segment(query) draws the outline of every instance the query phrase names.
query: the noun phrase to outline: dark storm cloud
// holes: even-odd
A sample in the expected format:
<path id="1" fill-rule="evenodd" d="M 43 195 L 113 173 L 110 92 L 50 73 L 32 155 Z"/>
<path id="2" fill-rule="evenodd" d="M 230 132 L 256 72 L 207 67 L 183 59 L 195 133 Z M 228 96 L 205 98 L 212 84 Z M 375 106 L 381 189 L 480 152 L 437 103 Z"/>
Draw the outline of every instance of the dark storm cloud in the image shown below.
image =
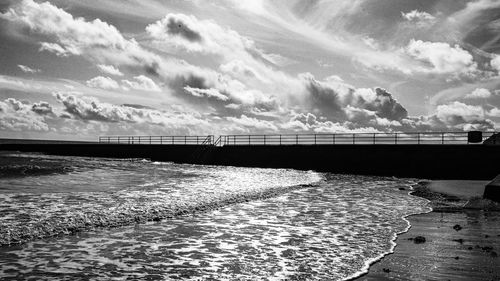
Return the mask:
<path id="1" fill-rule="evenodd" d="M 332 113 L 336 113 L 341 112 L 341 102 L 339 98 L 339 93 L 334 89 L 328 85 L 316 80 L 312 75 L 305 75 L 303 76 L 306 88 L 310 95 L 314 106 L 321 110 L 324 115 L 328 116 Z"/>
<path id="2" fill-rule="evenodd" d="M 166 23 L 167 30 L 166 30 L 168 34 L 181 36 L 189 41 L 194 42 L 198 42 L 202 41 L 202 36 L 197 32 L 193 30 L 186 25 L 181 19 L 177 19 L 173 17 L 171 17 L 170 19 L 169 17 L 167 24 Z"/>
<path id="3" fill-rule="evenodd" d="M 386 118 L 390 120 L 400 120 L 404 118 L 408 117 L 408 113 L 406 109 L 399 103 L 395 100 L 391 94 L 384 89 L 377 88 L 375 89 L 376 97 L 373 101 L 366 101 L 363 97 L 359 97 L 360 102 L 359 103 L 360 107 L 368 110 L 375 111 L 379 117 Z"/>

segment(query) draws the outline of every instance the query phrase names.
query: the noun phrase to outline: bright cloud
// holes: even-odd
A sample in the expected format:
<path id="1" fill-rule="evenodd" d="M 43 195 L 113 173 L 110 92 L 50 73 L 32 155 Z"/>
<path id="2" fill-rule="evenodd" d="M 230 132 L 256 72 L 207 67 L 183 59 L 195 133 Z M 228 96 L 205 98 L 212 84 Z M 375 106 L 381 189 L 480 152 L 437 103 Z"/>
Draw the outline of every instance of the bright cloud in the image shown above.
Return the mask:
<path id="1" fill-rule="evenodd" d="M 471 92 L 471 93 L 466 95 L 465 98 L 470 99 L 486 99 L 491 97 L 492 95 L 492 93 L 487 89 L 482 88 L 478 88 Z"/>
<path id="2" fill-rule="evenodd" d="M 98 88 L 110 90 L 114 90 L 119 89 L 119 86 L 117 82 L 109 77 L 98 76 L 91 79 L 86 82 L 87 86 L 94 88 Z"/>
<path id="3" fill-rule="evenodd" d="M 443 74 L 462 75 L 460 74 L 471 75 L 477 70 L 477 64 L 475 63 L 471 54 L 457 45 L 452 46 L 447 43 L 437 42 L 428 42 L 420 40 L 414 40 L 412 39 L 405 50 L 409 55 L 425 64 L 430 64 L 431 69 L 424 65 L 421 69 L 425 72 L 429 72 Z"/>
<path id="4" fill-rule="evenodd" d="M 412 10 L 412 11 L 405 13 L 403 12 L 401 13 L 403 18 L 408 21 L 424 21 L 431 22 L 435 20 L 436 18 L 430 14 L 426 12 L 416 10 Z"/>
<path id="5" fill-rule="evenodd" d="M 136 90 L 147 91 L 160 92 L 161 90 L 159 86 L 151 79 L 143 75 L 135 76 L 133 81 L 126 80 L 122 80 L 122 82 L 125 86 Z"/>
<path id="6" fill-rule="evenodd" d="M 42 71 L 39 69 L 33 68 L 23 65 L 18 65 L 19 68 L 25 73 L 30 73 L 32 74 L 37 73 Z"/>
<path id="7" fill-rule="evenodd" d="M 123 76 L 124 74 L 117 68 L 111 65 L 98 64 L 97 67 L 101 72 L 106 74 L 118 76 Z"/>

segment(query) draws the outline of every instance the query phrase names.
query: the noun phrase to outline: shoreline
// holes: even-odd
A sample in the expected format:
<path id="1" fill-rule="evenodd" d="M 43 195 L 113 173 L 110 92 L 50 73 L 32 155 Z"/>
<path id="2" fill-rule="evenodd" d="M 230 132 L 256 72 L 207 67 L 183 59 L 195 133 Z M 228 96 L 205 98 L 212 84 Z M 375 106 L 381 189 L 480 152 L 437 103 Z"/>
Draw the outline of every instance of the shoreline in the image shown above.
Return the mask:
<path id="1" fill-rule="evenodd" d="M 367 273 L 349 280 L 449 280 L 468 280 L 472 279 L 489 280 L 500 280 L 500 258 L 498 257 L 500 250 L 500 204 L 478 197 L 479 189 L 485 187 L 479 182 L 470 185 L 466 193 L 457 191 L 457 182 L 463 184 L 463 181 L 426 181 L 412 185 L 412 191 L 408 194 L 429 200 L 430 212 L 406 216 L 404 219 L 409 222 L 409 229 L 405 232 L 398 233 L 394 241 L 396 245 L 392 251 L 370 265 Z"/>

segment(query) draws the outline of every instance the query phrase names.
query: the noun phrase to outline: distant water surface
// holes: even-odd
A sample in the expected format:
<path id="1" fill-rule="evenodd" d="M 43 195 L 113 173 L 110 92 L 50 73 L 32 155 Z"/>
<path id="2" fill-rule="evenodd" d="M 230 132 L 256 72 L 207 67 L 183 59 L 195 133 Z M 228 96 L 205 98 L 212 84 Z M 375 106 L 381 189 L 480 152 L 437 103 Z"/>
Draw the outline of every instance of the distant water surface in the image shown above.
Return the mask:
<path id="1" fill-rule="evenodd" d="M 182 279 L 187 280 L 340 280 L 359 275 L 367 269 L 367 265 L 392 250 L 396 233 L 407 230 L 409 224 L 403 217 L 412 214 L 427 212 L 426 200 L 408 195 L 411 180 L 347 175 L 321 174 L 310 171 L 189 165 L 133 160 L 119 160 L 4 153 L 0 155 L 0 243 L 12 245 L 0 247 L 0 276 L 5 280 L 33 279 L 40 280 L 132 280 L 146 278 L 150 280 Z"/>

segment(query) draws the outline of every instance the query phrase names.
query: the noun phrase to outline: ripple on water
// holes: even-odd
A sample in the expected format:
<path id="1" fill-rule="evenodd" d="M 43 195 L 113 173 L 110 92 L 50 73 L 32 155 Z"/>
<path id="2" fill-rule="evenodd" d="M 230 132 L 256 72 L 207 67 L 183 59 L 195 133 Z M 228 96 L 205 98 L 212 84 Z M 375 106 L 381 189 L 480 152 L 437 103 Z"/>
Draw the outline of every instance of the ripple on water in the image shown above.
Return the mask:
<path id="1" fill-rule="evenodd" d="M 372 177 L 328 175 L 317 185 L 276 192 L 266 199 L 230 205 L 224 205 L 233 198 L 248 198 L 252 195 L 279 189 L 287 184 L 311 182 L 317 173 L 280 170 L 183 166 L 179 168 L 188 174 L 204 175 L 190 178 L 174 188 L 163 183 L 102 194 L 86 193 L 85 207 L 79 211 L 98 207 L 100 211 L 111 210 L 106 216 L 125 212 L 128 218 L 131 214 L 155 214 L 164 208 L 171 209 L 193 208 L 192 204 L 222 200 L 217 209 L 192 216 L 175 216 L 160 223 L 153 223 L 82 233 L 76 235 L 35 241 L 19 246 L 1 248 L 0 260 L 2 275 L 13 279 L 26 277 L 66 279 L 138 279 L 147 276 L 151 280 L 180 279 L 193 280 L 339 280 L 354 276 L 366 269 L 367 263 L 392 250 L 395 234 L 407 229 L 408 223 L 403 217 L 411 214 L 429 211 L 426 200 L 408 195 L 406 191 L 398 190 L 402 186 L 407 187 L 413 181 Z M 62 212 L 67 211 L 62 203 L 59 207 Z M 152 183 L 159 178 L 150 178 Z"/>

